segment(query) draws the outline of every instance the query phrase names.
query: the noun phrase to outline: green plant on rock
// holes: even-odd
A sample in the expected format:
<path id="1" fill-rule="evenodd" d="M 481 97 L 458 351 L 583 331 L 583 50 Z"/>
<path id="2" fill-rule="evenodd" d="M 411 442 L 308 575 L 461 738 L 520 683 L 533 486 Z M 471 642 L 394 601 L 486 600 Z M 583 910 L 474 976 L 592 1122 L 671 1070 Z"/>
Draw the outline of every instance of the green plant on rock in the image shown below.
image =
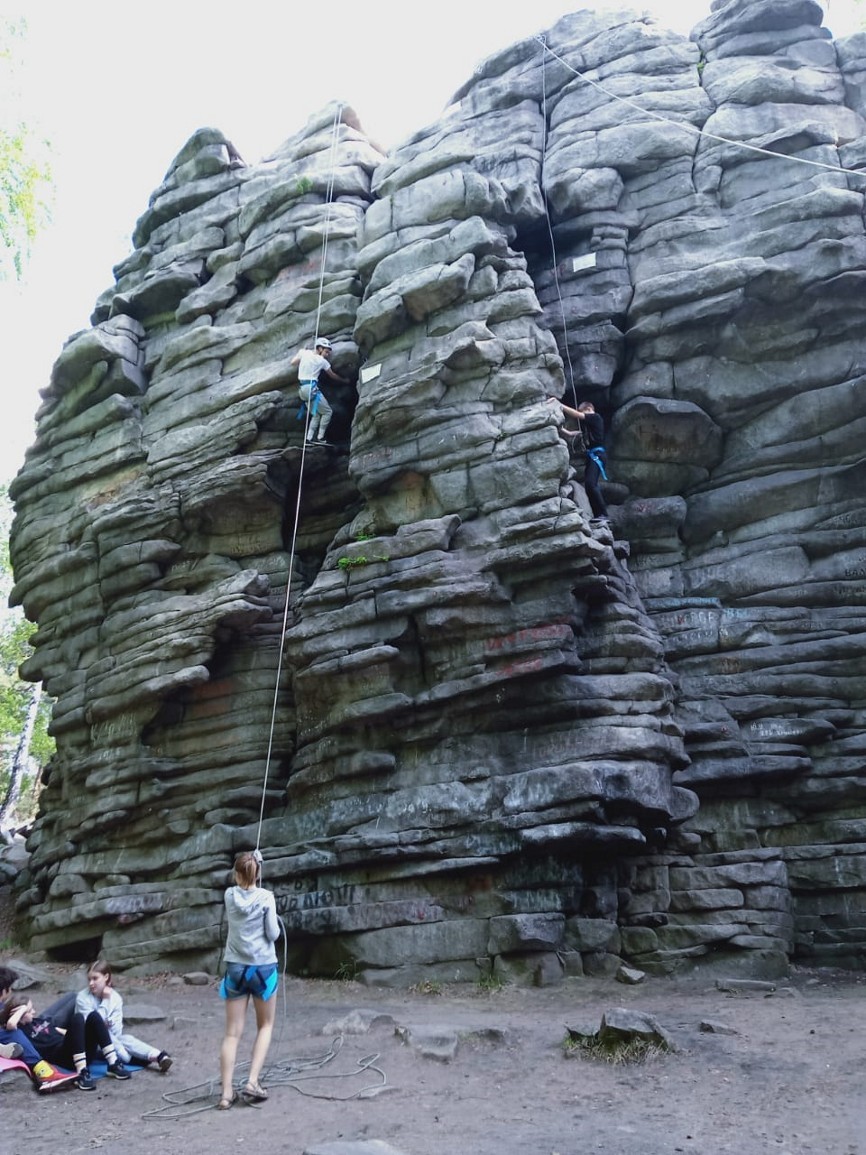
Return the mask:
<path id="1" fill-rule="evenodd" d="M 595 1036 L 578 1036 L 568 1033 L 563 1040 L 562 1047 L 567 1057 L 576 1057 L 603 1062 L 614 1065 L 639 1064 L 656 1058 L 665 1053 L 667 1049 L 658 1043 L 639 1038 L 611 1040 L 602 1040 Z"/>
<path id="2" fill-rule="evenodd" d="M 497 974 L 491 971 L 481 973 L 478 980 L 478 986 L 480 990 L 485 993 L 495 993 L 504 989 L 505 983 L 503 979 Z"/>
<path id="3" fill-rule="evenodd" d="M 442 984 L 435 980 L 424 980 L 411 986 L 409 990 L 413 993 L 431 996 L 438 996 L 442 994 Z"/>
<path id="4" fill-rule="evenodd" d="M 368 557 L 363 554 L 356 555 L 344 555 L 339 558 L 336 565 L 345 572 L 378 562 L 386 562 L 390 559 L 385 555 L 380 555 L 373 557 Z"/>
<path id="5" fill-rule="evenodd" d="M 338 560 L 337 564 L 340 569 L 347 571 L 370 564 L 368 559 L 364 554 L 353 556 L 341 556 Z"/>

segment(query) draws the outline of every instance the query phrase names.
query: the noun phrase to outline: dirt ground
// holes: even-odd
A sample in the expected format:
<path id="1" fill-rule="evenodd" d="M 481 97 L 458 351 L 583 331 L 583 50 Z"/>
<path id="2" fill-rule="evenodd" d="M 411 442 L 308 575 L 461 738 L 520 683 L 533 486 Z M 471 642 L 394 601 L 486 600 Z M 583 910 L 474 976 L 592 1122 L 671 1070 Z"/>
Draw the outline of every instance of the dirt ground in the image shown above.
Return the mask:
<path id="1" fill-rule="evenodd" d="M 351 983 L 287 979 L 280 993 L 276 1031 L 264 1083 L 271 1088 L 267 1104 L 217 1112 L 217 1072 L 224 1013 L 214 983 L 187 986 L 179 976 L 117 981 L 129 1009 L 144 1004 L 164 1011 L 165 1019 L 132 1027 L 137 1034 L 171 1051 L 176 1061 L 167 1076 L 146 1069 L 124 1084 L 102 1079 L 95 1094 L 71 1090 L 37 1097 L 25 1074 L 8 1073 L 0 1081 L 1 1150 L 7 1155 L 74 1155 L 98 1150 L 113 1155 L 215 1155 L 242 1149 L 298 1155 L 329 1152 L 327 1144 L 379 1140 L 403 1155 L 567 1155 L 595 1152 L 617 1155 L 759 1155 L 771 1151 L 784 1155 L 866 1155 L 866 1111 L 863 1106 L 865 977 L 818 971 L 795 973 L 774 992 L 724 993 L 713 980 L 647 979 L 637 987 L 600 979 L 572 979 L 555 988 L 483 990 L 473 985 L 393 993 Z M 615 1065 L 565 1056 L 566 1025 L 597 1026 L 603 1012 L 621 1006 L 654 1014 L 680 1049 L 636 1065 Z M 77 969 L 36 961 L 51 979 L 33 997 L 38 1008 L 77 983 Z M 451 1030 L 460 1036 L 456 1054 L 448 1060 L 428 1057 L 416 1045 L 425 1028 L 437 1028 L 446 1045 Z M 362 1008 L 378 1015 L 364 1033 L 341 1032 L 335 1023 Z M 252 1012 L 239 1058 L 247 1060 L 253 1033 Z M 704 1020 L 733 1033 L 701 1031 Z M 375 1144 L 365 1150 L 383 1155 L 389 1150 Z M 337 1145 L 331 1155 L 351 1155 Z"/>

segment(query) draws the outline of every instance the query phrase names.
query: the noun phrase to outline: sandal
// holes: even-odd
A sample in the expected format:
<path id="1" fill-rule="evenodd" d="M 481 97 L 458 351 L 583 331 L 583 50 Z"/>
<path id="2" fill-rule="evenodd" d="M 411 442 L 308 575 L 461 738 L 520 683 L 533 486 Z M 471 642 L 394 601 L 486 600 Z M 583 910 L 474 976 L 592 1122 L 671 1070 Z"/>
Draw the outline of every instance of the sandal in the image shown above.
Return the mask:
<path id="1" fill-rule="evenodd" d="M 231 1098 L 221 1097 L 217 1105 L 217 1109 L 223 1111 L 228 1110 L 238 1101 L 238 1094 L 236 1091 L 232 1094 Z"/>
<path id="2" fill-rule="evenodd" d="M 268 1098 L 268 1092 L 258 1083 L 254 1084 L 250 1083 L 241 1091 L 241 1096 L 245 1103 L 249 1105 L 266 1101 Z"/>

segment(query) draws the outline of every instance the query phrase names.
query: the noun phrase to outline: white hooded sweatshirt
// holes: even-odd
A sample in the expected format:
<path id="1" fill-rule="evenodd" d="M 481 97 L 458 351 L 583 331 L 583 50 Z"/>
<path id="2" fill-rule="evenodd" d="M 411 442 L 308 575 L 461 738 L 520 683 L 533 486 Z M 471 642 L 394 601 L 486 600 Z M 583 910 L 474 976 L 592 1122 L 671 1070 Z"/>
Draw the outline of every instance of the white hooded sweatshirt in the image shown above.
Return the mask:
<path id="1" fill-rule="evenodd" d="M 266 965 L 276 963 L 277 957 L 274 944 L 279 935 L 274 895 L 269 891 L 257 886 L 247 890 L 239 886 L 232 886 L 225 891 L 225 904 L 228 922 L 228 933 L 224 958 L 225 962 L 254 966 Z"/>

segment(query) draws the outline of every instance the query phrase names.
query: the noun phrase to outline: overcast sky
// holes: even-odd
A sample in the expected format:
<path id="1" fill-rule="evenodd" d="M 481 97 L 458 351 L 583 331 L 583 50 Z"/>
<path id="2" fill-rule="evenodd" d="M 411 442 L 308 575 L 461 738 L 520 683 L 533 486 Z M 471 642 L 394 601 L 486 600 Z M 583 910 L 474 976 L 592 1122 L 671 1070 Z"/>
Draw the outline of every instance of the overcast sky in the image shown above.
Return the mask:
<path id="1" fill-rule="evenodd" d="M 39 236 L 24 285 L 0 284 L 3 372 L 3 420 L 0 424 L 0 481 L 14 476 L 34 435 L 33 418 L 52 365 L 68 335 L 86 326 L 97 296 L 113 282 L 111 268 L 129 253 L 132 229 L 177 151 L 197 128 L 210 124 L 224 131 L 248 162 L 255 162 L 301 128 L 311 114 L 335 98 L 352 105 L 370 137 L 388 148 L 440 115 L 452 95 L 484 58 L 519 39 L 549 28 L 562 14 L 584 7 L 645 10 L 684 35 L 709 12 L 710 0 L 663 0 L 613 5 L 564 0 L 440 0 L 428 5 L 403 5 L 390 0 L 330 0 L 325 4 L 291 4 L 284 0 L 246 0 L 228 5 L 218 0 L 151 0 L 146 4 L 123 4 L 113 0 L 21 0 L 17 5 L 0 2 L 0 14 L 24 14 L 29 28 L 18 82 L 22 119 L 51 141 L 55 194 L 52 224 Z M 854 0 L 825 0 L 826 22 L 838 37 L 849 33 L 866 13 Z"/>

